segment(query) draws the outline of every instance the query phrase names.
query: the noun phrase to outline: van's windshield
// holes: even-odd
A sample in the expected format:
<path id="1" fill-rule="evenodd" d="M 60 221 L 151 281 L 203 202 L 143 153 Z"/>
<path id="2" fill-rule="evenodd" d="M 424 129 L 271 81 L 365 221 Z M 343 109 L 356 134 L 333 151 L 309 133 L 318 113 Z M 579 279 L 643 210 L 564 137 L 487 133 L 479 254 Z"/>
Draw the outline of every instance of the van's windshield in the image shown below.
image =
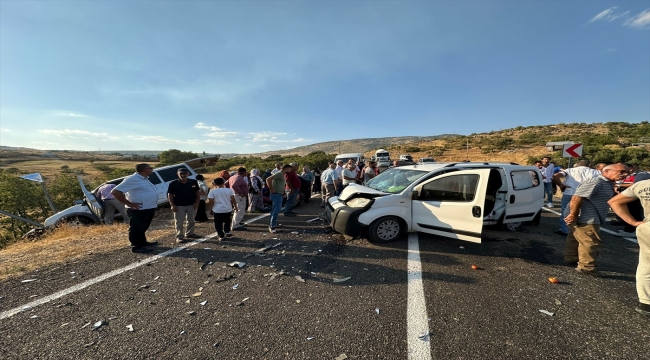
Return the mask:
<path id="1" fill-rule="evenodd" d="M 366 186 L 379 191 L 390 193 L 399 193 L 401 192 L 415 181 L 429 172 L 410 169 L 396 168 L 391 168 L 381 173 L 377 176 L 366 183 Z"/>

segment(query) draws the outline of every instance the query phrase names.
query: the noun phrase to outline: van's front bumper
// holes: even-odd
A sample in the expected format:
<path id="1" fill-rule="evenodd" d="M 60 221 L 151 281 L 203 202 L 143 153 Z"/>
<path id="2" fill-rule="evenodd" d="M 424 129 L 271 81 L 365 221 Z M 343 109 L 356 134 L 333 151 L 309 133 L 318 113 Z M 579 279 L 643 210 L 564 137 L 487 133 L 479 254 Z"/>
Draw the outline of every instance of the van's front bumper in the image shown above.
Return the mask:
<path id="1" fill-rule="evenodd" d="M 360 236 L 365 225 L 358 221 L 359 216 L 364 212 L 368 210 L 368 208 L 355 208 L 345 205 L 336 198 L 332 198 L 326 207 L 325 214 L 325 219 L 333 229 L 342 234 L 354 237 L 358 237 Z"/>

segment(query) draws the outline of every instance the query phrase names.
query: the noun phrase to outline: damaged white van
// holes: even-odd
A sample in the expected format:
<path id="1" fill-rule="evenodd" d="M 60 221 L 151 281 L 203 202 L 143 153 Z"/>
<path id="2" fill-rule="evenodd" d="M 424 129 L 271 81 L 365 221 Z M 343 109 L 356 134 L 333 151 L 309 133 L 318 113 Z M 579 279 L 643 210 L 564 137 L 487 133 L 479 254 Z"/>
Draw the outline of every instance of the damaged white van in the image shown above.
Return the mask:
<path id="1" fill-rule="evenodd" d="M 434 163 L 390 168 L 368 182 L 366 186 L 352 184 L 346 187 L 340 196 L 330 198 L 324 216 L 333 229 L 345 235 L 356 237 L 365 237 L 374 242 L 386 242 L 395 240 L 403 233 L 416 231 L 480 243 L 483 226 L 498 224 L 509 230 L 516 230 L 524 222 L 539 222 L 543 201 L 543 189 L 542 176 L 538 168 L 533 166 L 523 166 L 512 163 Z"/>

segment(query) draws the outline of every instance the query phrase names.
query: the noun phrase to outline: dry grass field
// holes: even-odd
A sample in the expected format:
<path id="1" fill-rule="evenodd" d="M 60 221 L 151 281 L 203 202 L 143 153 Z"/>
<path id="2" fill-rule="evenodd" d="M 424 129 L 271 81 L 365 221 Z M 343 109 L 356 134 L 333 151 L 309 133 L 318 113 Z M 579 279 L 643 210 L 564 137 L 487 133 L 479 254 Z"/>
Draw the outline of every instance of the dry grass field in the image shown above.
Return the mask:
<path id="1" fill-rule="evenodd" d="M 135 168 L 135 165 L 141 161 L 96 160 L 92 163 L 88 161 L 79 160 L 45 159 L 28 160 L 18 161 L 7 163 L 0 163 L 0 169 L 16 168 L 22 173 L 26 174 L 31 173 L 39 173 L 46 178 L 62 172 L 62 166 L 68 165 L 72 172 L 82 172 L 93 177 L 101 173 L 93 165 L 107 165 L 112 167 L 125 168 Z M 158 162 L 149 162 L 154 166 Z"/>

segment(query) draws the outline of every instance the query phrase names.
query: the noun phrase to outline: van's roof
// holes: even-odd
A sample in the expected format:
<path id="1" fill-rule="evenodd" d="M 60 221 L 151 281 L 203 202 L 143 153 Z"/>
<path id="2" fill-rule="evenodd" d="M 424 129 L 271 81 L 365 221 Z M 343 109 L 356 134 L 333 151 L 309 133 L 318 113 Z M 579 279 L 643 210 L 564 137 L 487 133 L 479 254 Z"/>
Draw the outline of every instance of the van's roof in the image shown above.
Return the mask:
<path id="1" fill-rule="evenodd" d="M 363 157 L 363 154 L 359 153 L 346 153 L 342 154 L 339 154 L 335 157 L 338 158 L 357 157 Z"/>
<path id="2" fill-rule="evenodd" d="M 435 162 L 431 163 L 401 166 L 399 168 L 418 170 L 433 171 L 445 167 L 470 167 L 474 168 L 479 167 L 492 167 L 497 166 L 506 168 L 509 167 L 517 167 L 521 168 L 538 169 L 535 166 L 521 165 L 515 163 L 493 162 Z"/>

